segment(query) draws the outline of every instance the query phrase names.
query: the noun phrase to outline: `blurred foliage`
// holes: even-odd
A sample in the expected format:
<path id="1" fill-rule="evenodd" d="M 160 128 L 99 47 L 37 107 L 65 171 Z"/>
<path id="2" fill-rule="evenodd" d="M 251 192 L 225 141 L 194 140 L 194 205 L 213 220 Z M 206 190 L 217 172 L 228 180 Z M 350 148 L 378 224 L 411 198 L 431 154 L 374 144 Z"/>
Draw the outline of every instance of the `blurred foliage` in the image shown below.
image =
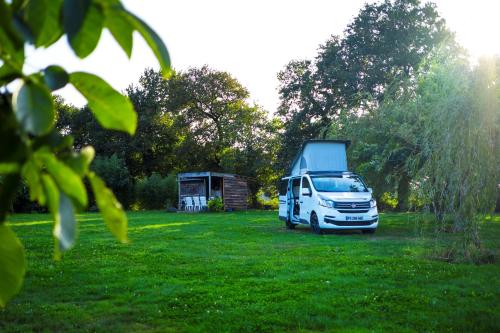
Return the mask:
<path id="1" fill-rule="evenodd" d="M 91 54 L 97 46 L 103 29 L 107 28 L 130 58 L 132 47 L 132 35 L 135 30 L 141 35 L 158 59 L 164 76 L 170 75 L 170 60 L 166 47 L 153 30 L 144 21 L 127 11 L 118 0 L 60 0 L 48 1 L 36 0 L 12 1 L 0 0 L 0 7 L 0 177 L 0 307 L 6 306 L 7 301 L 21 289 L 25 268 L 24 250 L 16 236 L 5 223 L 7 213 L 11 210 L 18 188 L 23 185 L 22 192 L 29 191 L 29 199 L 49 209 L 54 221 L 55 258 L 59 258 L 62 252 L 71 248 L 75 243 L 77 232 L 75 213 L 85 209 L 88 203 L 88 195 L 84 181 L 88 182 L 106 224 L 120 242 L 127 242 L 127 220 L 120 204 L 98 176 L 89 170 L 89 166 L 94 157 L 94 149 L 90 146 L 73 146 L 74 139 L 66 130 L 59 131 L 55 122 L 66 118 L 59 114 L 60 100 L 53 98 L 52 92 L 71 84 L 87 101 L 89 111 L 102 127 L 134 135 L 137 127 L 137 115 L 129 98 L 125 97 L 96 75 L 82 72 L 67 73 L 63 68 L 55 64 L 31 73 L 23 71 L 25 63 L 25 47 L 48 48 L 65 35 L 77 58 L 84 58 Z"/>

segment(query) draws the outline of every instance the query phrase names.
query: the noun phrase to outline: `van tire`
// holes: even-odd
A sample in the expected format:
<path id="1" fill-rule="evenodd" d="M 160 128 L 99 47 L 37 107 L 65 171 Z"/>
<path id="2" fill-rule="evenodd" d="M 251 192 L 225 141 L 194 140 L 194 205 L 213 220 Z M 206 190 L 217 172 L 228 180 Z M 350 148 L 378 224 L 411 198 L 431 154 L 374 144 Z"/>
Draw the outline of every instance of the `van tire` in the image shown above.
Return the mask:
<path id="1" fill-rule="evenodd" d="M 295 227 L 296 225 L 292 223 L 290 218 L 288 215 L 285 222 L 286 228 L 291 230 L 295 229 Z"/>
<path id="2" fill-rule="evenodd" d="M 311 215 L 310 219 L 311 231 L 316 234 L 320 235 L 324 233 L 323 232 L 319 225 L 319 221 L 317 216 L 316 213 L 313 212 Z"/>
<path id="3" fill-rule="evenodd" d="M 365 234 L 374 234 L 376 230 L 376 228 L 371 228 L 373 229 L 362 229 L 362 233 Z"/>

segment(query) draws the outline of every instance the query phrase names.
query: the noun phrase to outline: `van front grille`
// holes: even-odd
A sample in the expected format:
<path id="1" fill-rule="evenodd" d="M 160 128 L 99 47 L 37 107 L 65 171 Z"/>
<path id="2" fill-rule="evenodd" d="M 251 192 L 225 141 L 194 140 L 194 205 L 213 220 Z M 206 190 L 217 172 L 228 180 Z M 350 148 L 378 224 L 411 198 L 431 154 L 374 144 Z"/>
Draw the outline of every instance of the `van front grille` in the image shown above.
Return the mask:
<path id="1" fill-rule="evenodd" d="M 341 213 L 367 213 L 368 211 L 368 209 L 352 209 L 348 210 L 342 209 L 337 210 Z"/>
<path id="2" fill-rule="evenodd" d="M 356 209 L 369 209 L 370 207 L 370 201 L 366 201 L 364 202 L 335 202 L 334 207 L 334 208 L 343 209 L 347 209 L 351 210 Z"/>

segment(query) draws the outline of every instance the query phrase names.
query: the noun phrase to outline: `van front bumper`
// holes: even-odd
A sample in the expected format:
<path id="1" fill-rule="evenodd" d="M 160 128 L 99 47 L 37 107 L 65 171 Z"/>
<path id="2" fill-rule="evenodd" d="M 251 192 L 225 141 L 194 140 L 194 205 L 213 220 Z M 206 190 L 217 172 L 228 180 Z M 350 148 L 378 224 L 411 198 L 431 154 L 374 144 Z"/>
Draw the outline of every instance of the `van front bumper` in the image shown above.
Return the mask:
<path id="1" fill-rule="evenodd" d="M 325 208 L 323 207 L 322 211 L 318 215 L 320 227 L 326 229 L 374 229 L 378 227 L 379 217 L 377 207 L 370 208 L 366 213 L 340 213 L 337 209 Z"/>

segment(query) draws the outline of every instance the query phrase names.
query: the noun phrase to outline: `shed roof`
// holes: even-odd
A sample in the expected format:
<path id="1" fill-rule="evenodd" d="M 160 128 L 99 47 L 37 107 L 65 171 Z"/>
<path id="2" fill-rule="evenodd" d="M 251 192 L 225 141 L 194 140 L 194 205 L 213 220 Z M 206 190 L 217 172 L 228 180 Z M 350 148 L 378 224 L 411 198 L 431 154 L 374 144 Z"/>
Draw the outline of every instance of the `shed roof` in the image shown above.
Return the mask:
<path id="1" fill-rule="evenodd" d="M 178 173 L 177 177 L 180 179 L 192 178 L 207 177 L 211 176 L 220 177 L 241 177 L 235 174 L 223 173 L 207 171 L 203 171 L 205 172 L 190 172 Z"/>

